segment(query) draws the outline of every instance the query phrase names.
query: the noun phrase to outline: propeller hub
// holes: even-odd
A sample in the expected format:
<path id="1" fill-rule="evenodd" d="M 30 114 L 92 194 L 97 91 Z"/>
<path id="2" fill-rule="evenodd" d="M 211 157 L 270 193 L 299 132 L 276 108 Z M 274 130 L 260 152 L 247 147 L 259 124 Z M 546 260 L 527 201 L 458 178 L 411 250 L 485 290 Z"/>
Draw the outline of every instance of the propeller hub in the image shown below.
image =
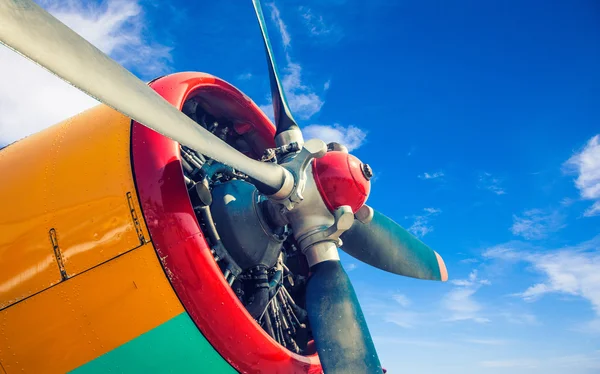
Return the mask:
<path id="1" fill-rule="evenodd" d="M 341 206 L 350 206 L 354 214 L 365 204 L 370 192 L 370 183 L 369 179 L 372 174 L 368 165 L 364 164 L 356 157 L 350 154 L 340 151 L 331 151 L 322 157 L 313 160 L 313 173 L 317 187 L 325 203 L 330 211 L 334 211 Z M 365 166 L 368 166 L 368 172 L 365 172 Z"/>

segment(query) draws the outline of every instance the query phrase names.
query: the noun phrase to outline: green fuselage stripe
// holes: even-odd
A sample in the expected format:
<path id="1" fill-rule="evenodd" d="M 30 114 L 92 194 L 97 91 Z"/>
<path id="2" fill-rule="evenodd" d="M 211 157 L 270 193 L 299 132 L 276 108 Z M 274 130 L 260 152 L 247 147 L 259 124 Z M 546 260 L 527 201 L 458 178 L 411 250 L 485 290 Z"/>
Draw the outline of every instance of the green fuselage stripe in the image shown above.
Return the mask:
<path id="1" fill-rule="evenodd" d="M 159 326 L 145 333 L 117 348 L 85 364 L 71 372 L 76 374 L 101 373 L 235 373 L 238 372 L 219 355 L 197 328 L 186 312 L 184 312 Z"/>

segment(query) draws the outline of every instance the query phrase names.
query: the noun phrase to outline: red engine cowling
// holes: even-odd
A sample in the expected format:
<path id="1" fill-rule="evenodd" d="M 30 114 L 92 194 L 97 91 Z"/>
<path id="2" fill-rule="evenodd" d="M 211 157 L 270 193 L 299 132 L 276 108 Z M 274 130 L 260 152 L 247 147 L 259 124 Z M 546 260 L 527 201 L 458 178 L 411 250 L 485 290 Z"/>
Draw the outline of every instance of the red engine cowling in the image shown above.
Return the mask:
<path id="1" fill-rule="evenodd" d="M 184 181 L 179 148 L 177 143 L 135 122 L 132 132 L 132 143 L 135 178 L 144 215 L 154 244 L 166 273 L 183 305 L 201 332 L 222 356 L 239 371 L 245 373 L 322 373 L 318 355 L 302 356 L 285 349 L 269 336 L 253 319 L 228 285 L 215 261 L 194 213 Z M 253 102 L 230 84 L 211 75 L 199 73 L 179 73 L 160 78 L 151 83 L 151 87 L 173 105 L 181 110 L 186 100 L 193 96 L 206 101 L 213 111 L 226 115 L 234 122 L 236 131 L 247 133 L 252 138 L 253 156 L 259 157 L 265 148 L 274 146 L 275 127 Z"/>

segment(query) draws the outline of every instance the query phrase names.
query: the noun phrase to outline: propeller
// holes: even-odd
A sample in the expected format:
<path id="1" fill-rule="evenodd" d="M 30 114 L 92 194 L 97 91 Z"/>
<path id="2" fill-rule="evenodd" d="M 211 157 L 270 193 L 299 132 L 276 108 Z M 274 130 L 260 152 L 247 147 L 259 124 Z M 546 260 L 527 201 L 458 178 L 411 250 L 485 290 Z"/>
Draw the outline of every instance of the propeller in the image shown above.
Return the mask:
<path id="1" fill-rule="evenodd" d="M 448 277 L 447 270 L 440 255 L 388 217 L 377 211 L 373 211 L 373 215 L 369 222 L 364 223 L 360 220 L 356 219 L 350 229 L 339 236 L 343 240 L 342 249 L 356 259 L 383 270 L 396 274 L 420 279 L 446 281 Z"/>
<path id="2" fill-rule="evenodd" d="M 383 372 L 375 347 L 354 289 L 348 276 L 341 265 L 336 247 L 332 248 L 331 232 L 343 231 L 340 238 L 343 244 L 341 249 L 363 262 L 395 274 L 424 279 L 447 281 L 447 271 L 442 257 L 389 218 L 365 205 L 357 213 L 368 212 L 368 217 L 357 217 L 351 225 L 344 230 L 344 208 L 339 206 L 333 211 L 336 221 L 334 230 L 326 230 L 327 234 L 298 234 L 296 230 L 307 231 L 306 216 L 314 217 L 318 205 L 332 201 L 327 194 L 349 188 L 324 188 L 317 184 L 321 197 L 316 204 L 307 196 L 301 204 L 308 204 L 308 208 L 298 207 L 302 212 L 291 215 L 291 223 L 295 236 L 301 238 L 300 243 L 310 265 L 310 274 L 306 289 L 306 306 L 313 336 L 324 372 L 328 374 L 379 373 Z M 259 0 L 253 0 L 266 51 L 277 132 L 277 136 L 289 130 L 300 131 L 289 110 L 276 67 L 261 6 Z M 349 172 L 356 181 L 351 167 Z M 319 237 L 311 241 L 310 235 Z M 334 145 L 334 149 L 345 149 Z M 353 160 L 348 158 L 348 165 Z"/>
<path id="3" fill-rule="evenodd" d="M 304 144 L 300 129 L 292 117 L 276 67 L 259 0 L 253 0 L 266 51 L 277 131 L 275 139 L 279 148 L 296 141 L 302 148 L 292 157 L 285 157 L 282 164 L 260 162 L 247 157 L 190 119 L 135 76 L 30 0 L 0 0 L 0 42 L 46 69 L 92 97 L 144 125 L 200 153 L 243 172 L 254 181 L 258 189 L 282 207 L 288 221 L 310 265 L 310 274 L 306 290 L 306 303 L 309 320 L 322 366 L 326 373 L 381 373 L 382 369 L 360 305 L 348 276 L 340 264 L 337 249 L 338 239 L 342 239 L 342 249 L 363 262 L 395 274 L 424 279 L 447 281 L 446 267 L 440 256 L 390 219 L 375 211 L 366 219 L 358 214 L 365 211 L 366 193 L 355 210 L 348 204 L 329 206 L 331 194 L 346 194 L 346 198 L 356 201 L 353 190 L 328 189 L 316 182 L 317 173 L 309 168 L 312 160 L 322 157 L 328 151 L 322 141 L 309 141 Z M 356 183 L 359 171 L 351 168 L 346 171 Z"/>
<path id="4" fill-rule="evenodd" d="M 205 129 L 201 127 L 168 102 L 138 78 L 47 12 L 31 0 L 0 0 L 0 42 L 44 68 L 92 97 L 144 125 L 196 151 L 241 171 L 257 181 L 257 187 L 267 195 L 280 193 L 284 195 L 288 193 L 292 178 L 286 170 L 280 166 L 272 163 L 263 163 L 247 157 Z"/>
<path id="5" fill-rule="evenodd" d="M 259 23 L 267 57 L 274 115 L 276 126 L 276 135 L 275 139 L 278 146 L 289 144 L 292 141 L 298 141 L 302 144 L 302 135 L 298 126 L 293 117 L 286 99 L 281 81 L 278 74 L 277 67 L 273 54 L 270 42 L 266 29 L 266 23 L 263 14 L 261 5 L 259 0 L 252 0 Z"/>
<path id="6" fill-rule="evenodd" d="M 339 261 L 325 261 L 314 265 L 310 268 L 312 273 L 307 283 L 306 298 L 306 305 L 309 319 L 323 368 L 326 373 L 382 373 L 382 369 L 362 311 L 350 279 Z"/>

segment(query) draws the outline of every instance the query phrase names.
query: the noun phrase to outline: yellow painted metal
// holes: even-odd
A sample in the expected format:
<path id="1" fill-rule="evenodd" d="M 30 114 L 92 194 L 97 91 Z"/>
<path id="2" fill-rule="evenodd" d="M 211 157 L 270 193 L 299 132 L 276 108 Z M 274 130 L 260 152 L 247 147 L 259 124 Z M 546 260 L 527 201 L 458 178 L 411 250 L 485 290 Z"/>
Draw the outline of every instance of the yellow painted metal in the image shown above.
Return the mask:
<path id="1" fill-rule="evenodd" d="M 104 262 L 126 251 L 139 246 L 149 239 L 137 200 L 130 161 L 130 119 L 104 105 L 100 105 L 10 146 L 0 152 L 0 197 L 2 204 L 0 211 L 0 309 Z"/>
<path id="2" fill-rule="evenodd" d="M 169 320 L 185 310 L 173 290 L 159 262 L 152 244 L 148 243 L 102 265 L 92 269 L 34 296 L 0 311 L 0 361 L 7 372 L 44 373 L 65 373 L 123 344 Z"/>

